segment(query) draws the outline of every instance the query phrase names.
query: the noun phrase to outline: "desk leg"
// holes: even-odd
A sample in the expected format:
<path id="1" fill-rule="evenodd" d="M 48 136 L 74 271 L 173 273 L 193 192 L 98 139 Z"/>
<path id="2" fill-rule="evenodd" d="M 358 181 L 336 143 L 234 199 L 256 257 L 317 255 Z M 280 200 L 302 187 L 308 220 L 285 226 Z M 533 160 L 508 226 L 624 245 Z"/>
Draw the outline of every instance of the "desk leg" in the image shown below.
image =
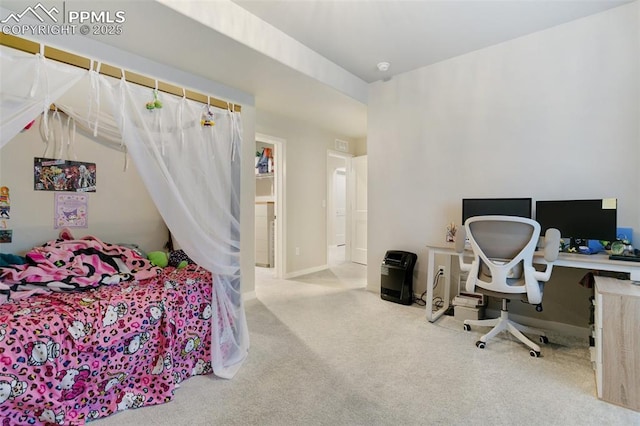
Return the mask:
<path id="1" fill-rule="evenodd" d="M 445 311 L 449 308 L 450 294 L 450 282 L 449 278 L 450 274 L 450 256 L 448 256 L 448 264 L 444 282 L 445 289 L 444 290 L 444 302 L 442 307 L 436 311 L 432 311 L 433 307 L 433 303 L 434 291 L 433 286 L 435 262 L 435 254 L 434 250 L 429 250 L 427 269 L 427 285 L 426 308 L 426 317 L 429 322 L 433 322 L 443 315 Z"/>
<path id="2" fill-rule="evenodd" d="M 443 308 L 441 308 L 442 312 L 447 311 L 450 306 L 451 297 L 450 296 L 450 291 L 451 261 L 452 257 L 447 255 L 446 265 L 445 263 L 446 268 L 446 272 L 444 278 L 444 303 Z"/>
<path id="3" fill-rule="evenodd" d="M 433 288 L 434 270 L 435 254 L 433 250 L 429 250 L 428 253 L 427 271 L 426 294 L 426 317 L 429 322 L 435 321 L 435 319 L 432 311 L 433 297 Z"/>

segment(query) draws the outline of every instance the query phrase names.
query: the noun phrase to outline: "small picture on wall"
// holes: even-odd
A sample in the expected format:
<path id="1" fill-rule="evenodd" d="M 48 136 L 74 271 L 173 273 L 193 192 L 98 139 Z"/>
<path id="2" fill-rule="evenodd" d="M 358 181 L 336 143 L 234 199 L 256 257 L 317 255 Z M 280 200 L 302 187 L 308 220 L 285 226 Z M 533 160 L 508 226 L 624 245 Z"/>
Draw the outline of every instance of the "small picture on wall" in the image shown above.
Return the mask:
<path id="1" fill-rule="evenodd" d="M 10 219 L 10 203 L 9 188 L 6 186 L 0 186 L 0 218 L 5 219 Z"/>
<path id="2" fill-rule="evenodd" d="M 96 164 L 83 162 L 56 159 L 34 158 L 34 190 L 51 191 L 93 192 L 96 192 Z"/>
<path id="3" fill-rule="evenodd" d="M 55 201 L 54 228 L 58 229 L 66 227 L 79 228 L 88 228 L 88 195 L 84 194 L 75 194 L 62 193 L 56 194 Z"/>
<path id="4" fill-rule="evenodd" d="M 11 243 L 12 241 L 12 230 L 0 230 L 0 243 Z"/>

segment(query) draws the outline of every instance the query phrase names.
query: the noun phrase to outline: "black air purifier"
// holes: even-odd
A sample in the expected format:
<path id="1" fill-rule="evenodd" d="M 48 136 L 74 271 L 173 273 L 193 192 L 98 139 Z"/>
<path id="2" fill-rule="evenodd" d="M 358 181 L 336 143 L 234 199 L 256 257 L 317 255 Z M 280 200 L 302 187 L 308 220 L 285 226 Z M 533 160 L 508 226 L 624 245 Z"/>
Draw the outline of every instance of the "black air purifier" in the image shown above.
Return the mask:
<path id="1" fill-rule="evenodd" d="M 393 250 L 387 251 L 381 266 L 381 299 L 407 305 L 413 304 L 413 270 L 417 259 L 417 255 L 413 253 L 404 251 Z"/>

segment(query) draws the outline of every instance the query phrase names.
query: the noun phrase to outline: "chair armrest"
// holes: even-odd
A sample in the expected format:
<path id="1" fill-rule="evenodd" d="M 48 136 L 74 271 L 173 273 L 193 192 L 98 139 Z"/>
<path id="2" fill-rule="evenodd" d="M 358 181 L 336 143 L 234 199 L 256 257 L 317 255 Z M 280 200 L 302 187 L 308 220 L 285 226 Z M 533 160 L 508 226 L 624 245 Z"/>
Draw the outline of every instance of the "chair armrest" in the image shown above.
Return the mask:
<path id="1" fill-rule="evenodd" d="M 464 253 L 464 249 L 466 238 L 466 228 L 463 226 L 459 228 L 459 229 L 456 236 L 455 247 L 456 252 L 460 254 Z"/>
<path id="2" fill-rule="evenodd" d="M 461 271 L 467 272 L 471 270 L 472 264 L 464 262 L 464 249 L 466 238 L 466 228 L 463 226 L 459 228 L 456 236 L 455 247 L 456 252 L 458 253 L 459 263 Z"/>
<path id="3" fill-rule="evenodd" d="M 558 259 L 561 234 L 558 229 L 550 228 L 545 233 L 544 259 L 548 262 L 544 271 L 535 271 L 534 276 L 536 280 L 545 282 L 549 280 L 553 269 L 553 262 Z"/>
<path id="4" fill-rule="evenodd" d="M 554 262 L 557 260 L 559 253 L 561 235 L 559 230 L 554 228 L 549 228 L 545 233 L 544 259 L 548 262 Z"/>
<path id="5" fill-rule="evenodd" d="M 472 263 L 466 263 L 464 260 L 464 254 L 460 254 L 458 255 L 459 259 L 459 266 L 461 271 L 468 272 L 470 271 L 472 267 Z"/>

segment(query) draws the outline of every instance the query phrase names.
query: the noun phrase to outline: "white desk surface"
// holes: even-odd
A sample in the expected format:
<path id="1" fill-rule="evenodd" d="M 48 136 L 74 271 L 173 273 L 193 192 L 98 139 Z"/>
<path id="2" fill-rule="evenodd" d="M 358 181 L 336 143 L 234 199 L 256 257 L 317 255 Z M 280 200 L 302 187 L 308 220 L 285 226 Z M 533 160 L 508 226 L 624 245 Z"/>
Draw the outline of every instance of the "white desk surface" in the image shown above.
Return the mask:
<path id="1" fill-rule="evenodd" d="M 609 259 L 609 254 L 595 254 L 589 255 L 574 253 L 561 252 L 554 264 L 556 266 L 563 266 L 584 269 L 595 269 L 619 272 L 630 272 L 631 270 L 640 269 L 640 262 L 613 260 Z M 427 245 L 428 249 L 440 254 L 457 254 L 454 243 L 446 243 L 438 245 Z M 534 255 L 534 263 L 541 263 L 546 264 L 543 251 L 536 251 Z M 472 253 L 470 249 L 464 249 L 471 255 Z"/>
<path id="2" fill-rule="evenodd" d="M 628 283 L 629 286 L 640 282 L 640 262 L 613 260 L 609 259 L 609 254 L 600 254 L 586 255 L 582 254 L 561 252 L 553 266 L 559 266 L 593 270 L 601 270 L 630 273 L 631 279 Z M 427 245 L 428 250 L 427 291 L 427 317 L 428 321 L 433 322 L 443 314 L 449 306 L 449 280 L 447 275 L 445 286 L 445 295 L 444 306 L 434 313 L 432 311 L 433 289 L 432 282 L 434 278 L 434 268 L 435 254 L 452 255 L 457 255 L 454 243 L 443 243 L 436 245 Z M 534 255 L 534 263 L 546 264 L 543 251 L 537 251 Z M 472 256 L 471 250 L 464 250 L 467 252 Z"/>

